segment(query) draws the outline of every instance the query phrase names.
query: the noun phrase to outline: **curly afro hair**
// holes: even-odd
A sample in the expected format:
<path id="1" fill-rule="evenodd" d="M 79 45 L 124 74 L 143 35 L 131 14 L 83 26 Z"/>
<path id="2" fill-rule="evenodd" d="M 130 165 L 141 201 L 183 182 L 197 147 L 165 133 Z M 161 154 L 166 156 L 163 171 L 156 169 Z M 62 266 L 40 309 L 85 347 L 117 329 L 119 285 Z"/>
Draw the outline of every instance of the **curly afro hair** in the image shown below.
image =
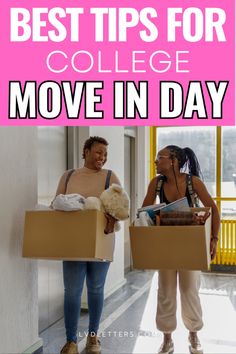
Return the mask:
<path id="1" fill-rule="evenodd" d="M 83 148 L 83 151 L 82 158 L 85 159 L 85 151 L 86 149 L 91 150 L 91 148 L 94 144 L 99 143 L 104 145 L 107 146 L 109 145 L 107 141 L 103 138 L 98 136 L 93 136 L 91 137 L 85 141 Z"/>

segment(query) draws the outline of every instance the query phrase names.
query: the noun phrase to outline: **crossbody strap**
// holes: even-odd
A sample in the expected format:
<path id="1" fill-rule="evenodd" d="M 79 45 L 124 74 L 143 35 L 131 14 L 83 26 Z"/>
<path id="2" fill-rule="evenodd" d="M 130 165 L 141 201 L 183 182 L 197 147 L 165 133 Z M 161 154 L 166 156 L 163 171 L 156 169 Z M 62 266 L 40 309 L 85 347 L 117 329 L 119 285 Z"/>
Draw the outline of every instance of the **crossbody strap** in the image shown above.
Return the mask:
<path id="1" fill-rule="evenodd" d="M 76 169 L 73 169 L 69 170 L 69 171 L 66 177 L 65 184 L 65 193 L 66 195 L 67 186 L 71 176 L 75 170 Z"/>
<path id="2" fill-rule="evenodd" d="M 158 176 L 156 177 L 157 179 L 155 191 L 155 198 L 157 195 L 160 199 L 160 192 L 163 185 L 163 184 L 165 177 L 163 176 Z"/>
<path id="3" fill-rule="evenodd" d="M 186 179 L 187 181 L 187 186 L 189 194 L 191 201 L 192 206 L 195 207 L 199 207 L 199 200 L 196 193 L 193 188 L 192 180 L 192 176 L 191 175 L 187 175 Z M 160 199 L 161 197 L 161 188 L 163 187 L 163 183 L 165 178 L 164 176 L 158 176 L 155 190 L 155 196 L 159 196 Z"/>
<path id="4" fill-rule="evenodd" d="M 187 186 L 189 194 L 191 199 L 192 205 L 194 207 L 199 207 L 199 201 L 196 193 L 193 188 L 192 179 L 192 175 L 188 174 L 187 177 Z"/>
<path id="5" fill-rule="evenodd" d="M 110 180 L 112 172 L 111 170 L 108 170 L 105 183 L 105 190 L 109 188 L 110 184 Z"/>

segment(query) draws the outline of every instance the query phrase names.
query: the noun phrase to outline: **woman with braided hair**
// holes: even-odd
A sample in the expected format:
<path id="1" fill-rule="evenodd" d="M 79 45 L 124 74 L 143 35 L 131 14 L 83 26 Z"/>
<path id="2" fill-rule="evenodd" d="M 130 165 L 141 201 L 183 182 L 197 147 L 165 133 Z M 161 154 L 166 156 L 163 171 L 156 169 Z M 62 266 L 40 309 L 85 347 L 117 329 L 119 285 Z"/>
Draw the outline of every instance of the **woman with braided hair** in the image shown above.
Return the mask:
<path id="1" fill-rule="evenodd" d="M 201 179 L 202 175 L 198 160 L 194 152 L 189 148 L 183 148 L 173 145 L 169 145 L 158 152 L 155 162 L 157 174 L 150 182 L 143 206 L 154 204 L 158 193 L 160 202 L 170 203 L 186 196 L 190 206 L 196 206 L 196 200 L 198 197 L 204 206 L 212 208 L 212 234 L 210 248 L 211 254 L 211 258 L 214 259 L 216 253 L 220 223 L 219 211 Z M 164 339 L 158 354 L 171 354 L 174 350 L 174 346 L 171 335 L 176 328 L 176 302 L 177 280 L 178 278 L 182 312 L 182 318 L 185 326 L 189 332 L 189 340 L 191 353 L 196 354 L 201 354 L 203 351 L 197 333 L 203 327 L 202 316 L 202 312 L 199 295 L 200 281 L 200 271 L 176 270 L 159 270 L 158 285 L 158 300 L 156 320 L 158 329 L 164 333 Z M 188 184 L 190 183 L 196 198 L 192 198 L 189 191 Z"/>

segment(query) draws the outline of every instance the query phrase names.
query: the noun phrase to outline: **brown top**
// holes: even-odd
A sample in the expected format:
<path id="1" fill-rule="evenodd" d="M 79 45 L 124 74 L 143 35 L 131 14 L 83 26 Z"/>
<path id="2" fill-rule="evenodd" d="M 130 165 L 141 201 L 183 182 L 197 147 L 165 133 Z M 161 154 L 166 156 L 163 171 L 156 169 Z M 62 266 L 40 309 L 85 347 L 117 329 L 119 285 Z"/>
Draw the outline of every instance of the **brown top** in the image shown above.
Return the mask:
<path id="1" fill-rule="evenodd" d="M 105 184 L 108 170 L 105 169 L 97 170 L 90 169 L 86 167 L 81 168 L 77 169 L 71 175 L 67 185 L 67 189 L 65 192 L 65 183 L 68 172 L 67 170 L 60 179 L 56 194 L 56 195 L 61 194 L 67 194 L 78 193 L 86 198 L 90 196 L 99 197 L 105 188 Z M 112 172 L 110 180 L 110 184 L 115 183 L 120 185 L 120 182 L 117 176 Z"/>

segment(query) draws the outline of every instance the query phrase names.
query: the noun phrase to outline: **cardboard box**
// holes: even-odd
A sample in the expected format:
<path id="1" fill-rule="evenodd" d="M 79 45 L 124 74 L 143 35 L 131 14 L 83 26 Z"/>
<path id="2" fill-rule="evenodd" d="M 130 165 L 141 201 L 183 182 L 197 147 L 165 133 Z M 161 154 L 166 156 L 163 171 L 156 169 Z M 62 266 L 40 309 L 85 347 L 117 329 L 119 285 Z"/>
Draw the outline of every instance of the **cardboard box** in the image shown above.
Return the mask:
<path id="1" fill-rule="evenodd" d="M 210 255 L 211 221 L 211 215 L 204 225 L 172 226 L 160 226 L 142 227 L 130 226 L 130 235 L 134 269 L 176 269 L 199 270 L 208 270 L 211 262 Z M 192 208 L 192 210 L 204 211 L 209 210 L 211 212 L 210 208 Z"/>
<path id="2" fill-rule="evenodd" d="M 44 259 L 75 260 L 113 260 L 113 254 L 115 238 L 114 234 L 104 235 L 104 229 L 106 221 L 104 214 L 100 211 L 92 210 L 67 212 L 50 210 L 37 210 L 33 211 L 26 211 L 25 216 L 24 242 L 23 245 L 23 257 Z"/>

